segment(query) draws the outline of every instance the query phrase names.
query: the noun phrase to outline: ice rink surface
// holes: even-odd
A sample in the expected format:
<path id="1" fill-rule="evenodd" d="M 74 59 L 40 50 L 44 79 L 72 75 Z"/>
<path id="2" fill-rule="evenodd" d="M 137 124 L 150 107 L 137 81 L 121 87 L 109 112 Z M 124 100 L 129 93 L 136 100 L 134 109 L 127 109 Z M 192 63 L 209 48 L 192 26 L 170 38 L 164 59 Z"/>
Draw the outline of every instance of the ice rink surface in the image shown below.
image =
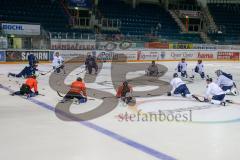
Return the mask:
<path id="1" fill-rule="evenodd" d="M 0 160 L 124 160 L 148 160 L 161 159 L 170 160 L 174 159 L 187 160 L 238 160 L 240 157 L 240 106 L 235 104 L 230 104 L 225 107 L 213 105 L 179 97 L 169 97 L 165 96 L 144 98 L 136 98 L 138 104 L 133 107 L 127 107 L 119 103 L 118 107 L 111 112 L 99 118 L 86 122 L 69 122 L 63 121 L 56 117 L 54 112 L 54 108 L 61 98 L 57 95 L 56 91 L 52 90 L 49 85 L 49 75 L 38 77 L 39 87 L 39 92 L 45 95 L 36 97 L 31 100 L 24 99 L 17 96 L 10 96 L 9 91 L 0 87 Z M 126 113 L 135 114 L 140 110 L 145 113 L 149 112 L 153 113 L 162 110 L 171 113 L 178 113 L 182 114 L 187 113 L 191 110 L 191 121 L 184 122 L 152 121 L 131 121 L 121 120 L 118 116 Z M 240 86 L 240 76 L 239 74 L 240 66 L 239 62 L 204 62 L 206 73 L 211 77 L 216 78 L 214 71 L 219 69 L 232 74 L 238 86 Z M 8 72 L 14 72 L 18 73 L 26 64 L 0 64 L 0 84 L 15 91 L 19 89 L 19 85 L 24 82 L 24 79 L 10 78 L 6 77 Z M 90 88 L 100 89 L 113 93 L 112 84 L 99 82 L 111 81 L 110 74 L 110 63 L 104 63 L 103 69 L 99 74 L 96 81 L 97 83 L 85 84 Z M 101 104 L 102 100 L 96 99 L 83 104 L 77 105 L 72 105 L 70 109 L 72 113 L 82 113 L 91 110 Z M 196 75 L 195 81 L 187 84 L 191 92 L 200 95 L 204 94 L 206 87 L 206 82 Z M 169 82 L 176 66 L 178 62 L 161 62 L 160 64 L 164 65 L 168 68 L 168 72 L 159 79 Z M 69 84 L 76 78 L 80 68 L 75 70 L 65 79 L 65 83 Z M 147 91 L 159 86 L 140 86 L 133 89 L 140 91 Z M 38 70 L 47 71 L 51 68 L 50 64 L 40 64 Z M 126 75 L 130 79 L 145 73 L 144 71 L 133 73 Z M 230 99 L 240 103 L 240 96 L 227 96 L 226 99 Z M 189 62 L 188 70 L 190 74 L 196 63 L 197 62 Z"/>

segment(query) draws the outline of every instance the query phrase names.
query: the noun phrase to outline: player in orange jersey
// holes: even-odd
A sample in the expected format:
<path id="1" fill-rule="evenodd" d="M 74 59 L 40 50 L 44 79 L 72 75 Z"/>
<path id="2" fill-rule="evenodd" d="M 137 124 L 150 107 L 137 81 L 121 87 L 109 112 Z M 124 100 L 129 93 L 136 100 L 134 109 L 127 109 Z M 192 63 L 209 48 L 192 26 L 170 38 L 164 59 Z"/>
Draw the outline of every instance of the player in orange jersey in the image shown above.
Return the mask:
<path id="1" fill-rule="evenodd" d="M 74 99 L 75 98 L 79 100 L 79 103 L 83 103 L 87 102 L 87 96 L 85 83 L 82 80 L 82 78 L 78 77 L 77 80 L 72 83 L 70 87 L 70 91 L 65 95 L 62 101 L 63 102 L 64 102 L 70 99 Z"/>
<path id="2" fill-rule="evenodd" d="M 34 75 L 30 75 L 32 76 L 28 76 L 24 84 L 22 84 L 21 88 L 20 86 L 20 91 L 18 91 L 11 94 L 13 95 L 26 95 L 28 97 L 33 97 L 37 95 L 39 95 L 38 88 L 38 83 L 36 79 L 36 76 Z M 33 89 L 34 91 L 31 90 Z"/>

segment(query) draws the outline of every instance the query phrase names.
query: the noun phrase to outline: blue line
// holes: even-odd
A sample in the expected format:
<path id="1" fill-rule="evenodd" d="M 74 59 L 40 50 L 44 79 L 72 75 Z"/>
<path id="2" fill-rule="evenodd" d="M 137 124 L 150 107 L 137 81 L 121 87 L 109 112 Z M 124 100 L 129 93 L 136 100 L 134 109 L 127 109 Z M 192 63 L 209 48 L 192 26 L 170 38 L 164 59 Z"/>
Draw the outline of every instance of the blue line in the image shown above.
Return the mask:
<path id="1" fill-rule="evenodd" d="M 118 134 L 99 126 L 93 123 L 86 121 L 80 121 L 75 117 L 64 112 L 59 110 L 54 109 L 56 108 L 48 104 L 40 101 L 33 98 L 30 98 L 26 100 L 28 100 L 36 104 L 41 107 L 49 110 L 55 112 L 57 112 L 63 116 L 64 116 L 67 118 L 69 118 L 76 121 L 76 119 L 78 123 L 83 125 L 96 131 L 114 139 L 118 141 L 128 145 L 149 155 L 157 158 L 163 160 L 176 160 L 176 159 L 172 157 L 158 151 L 149 147 L 132 140 L 122 136 Z M 14 91 L 2 85 L 0 85 L 0 89 L 1 88 L 7 91 L 13 92 Z"/>

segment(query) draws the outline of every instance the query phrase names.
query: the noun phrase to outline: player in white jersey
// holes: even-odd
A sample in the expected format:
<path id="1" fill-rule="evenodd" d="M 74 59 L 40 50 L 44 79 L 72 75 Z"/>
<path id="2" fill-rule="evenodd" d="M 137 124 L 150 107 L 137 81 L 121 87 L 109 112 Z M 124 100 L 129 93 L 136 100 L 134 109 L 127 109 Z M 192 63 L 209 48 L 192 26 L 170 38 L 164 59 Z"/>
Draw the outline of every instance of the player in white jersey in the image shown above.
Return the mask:
<path id="1" fill-rule="evenodd" d="M 182 57 L 181 62 L 178 63 L 177 69 L 178 71 L 181 75 L 183 77 L 187 78 L 188 77 L 187 72 L 187 63 L 185 62 L 185 58 L 183 58 Z"/>
<path id="2" fill-rule="evenodd" d="M 215 72 L 218 78 L 217 77 L 217 82 L 215 83 L 217 83 L 219 87 L 221 87 L 223 91 L 225 91 L 226 94 L 234 95 L 238 95 L 238 90 L 237 92 L 236 86 L 233 80 L 232 75 L 224 72 L 220 70 L 218 70 Z"/>
<path id="3" fill-rule="evenodd" d="M 193 75 L 189 78 L 194 79 L 195 75 L 195 73 L 198 73 L 201 77 L 203 80 L 205 78 L 204 67 L 203 62 L 202 64 L 202 60 L 198 60 L 198 62 L 196 66 L 193 71 Z"/>
<path id="4" fill-rule="evenodd" d="M 212 78 L 207 78 L 206 80 L 207 84 L 207 88 L 205 96 L 205 101 L 209 101 L 211 99 L 210 103 L 211 102 L 213 104 L 221 105 L 225 106 L 226 102 L 224 100 L 225 96 L 225 92 L 215 83 L 212 80 Z"/>
<path id="5" fill-rule="evenodd" d="M 171 93 L 170 91 L 168 94 L 168 96 L 174 95 L 175 96 L 179 95 L 179 94 L 183 96 L 184 97 L 191 97 L 191 95 L 189 91 L 189 90 L 184 82 L 179 78 L 177 73 L 174 73 L 173 76 L 173 78 L 170 83 L 172 87 Z"/>
<path id="6" fill-rule="evenodd" d="M 52 64 L 54 71 L 54 72 L 59 73 L 60 73 L 61 69 L 64 71 L 64 75 L 65 74 L 64 65 L 64 60 L 59 54 L 59 52 L 56 52 L 54 57 L 53 58 Z"/>

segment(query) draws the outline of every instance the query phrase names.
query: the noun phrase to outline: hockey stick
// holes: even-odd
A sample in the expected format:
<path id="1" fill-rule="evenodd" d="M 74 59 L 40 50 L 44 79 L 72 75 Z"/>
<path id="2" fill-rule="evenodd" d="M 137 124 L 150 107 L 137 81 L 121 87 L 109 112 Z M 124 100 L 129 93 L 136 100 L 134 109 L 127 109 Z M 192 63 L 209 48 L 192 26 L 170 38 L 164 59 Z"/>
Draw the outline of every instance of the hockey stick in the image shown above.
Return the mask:
<path id="1" fill-rule="evenodd" d="M 155 94 L 149 94 L 151 93 L 147 94 L 147 96 L 157 97 L 162 95 L 157 94 L 153 95 Z"/>
<path id="2" fill-rule="evenodd" d="M 42 96 L 46 96 L 44 94 L 38 93 L 38 95 Z"/>
<path id="3" fill-rule="evenodd" d="M 85 66 L 80 68 L 82 69 L 79 73 L 75 74 L 78 75 L 84 72 L 85 70 L 86 72 L 86 66 L 84 65 Z"/>
<path id="4" fill-rule="evenodd" d="M 45 75 L 53 71 L 55 69 L 52 69 L 50 70 L 45 73 L 40 73 L 41 75 Z"/>
<path id="5" fill-rule="evenodd" d="M 112 98 L 118 98 L 116 96 L 113 96 L 109 97 L 101 97 L 101 99 Z"/>
<path id="6" fill-rule="evenodd" d="M 58 97 L 59 96 L 63 98 L 65 96 L 61 95 L 57 90 Z"/>
<path id="7" fill-rule="evenodd" d="M 57 68 L 59 68 L 63 66 L 62 71 L 63 69 L 63 73 L 66 74 L 66 71 L 64 65 L 63 64 L 59 67 Z"/>
<path id="8" fill-rule="evenodd" d="M 233 86 L 237 89 L 238 89 L 236 84 L 237 83 L 233 82 Z"/>
<path id="9" fill-rule="evenodd" d="M 101 99 L 112 98 L 120 98 L 115 96 L 110 96 L 108 97 L 101 97 Z M 143 97 L 141 96 L 131 96 L 134 98 L 139 97 Z"/>
<path id="10" fill-rule="evenodd" d="M 203 100 L 201 100 L 198 98 L 200 97 L 204 98 L 204 96 L 198 95 L 192 95 L 194 99 L 195 98 L 197 101 L 202 102 L 207 102 Z M 236 102 L 232 100 L 224 100 L 228 103 L 234 104 L 239 105 L 240 105 L 240 103 L 238 102 Z M 194 98 L 194 96 L 195 96 L 195 97 Z"/>
<path id="11" fill-rule="evenodd" d="M 79 75 L 85 71 L 87 71 L 85 69 L 76 74 L 77 75 Z"/>
<path id="12" fill-rule="evenodd" d="M 58 69 L 63 66 L 63 64 L 61 65 L 54 69 L 54 68 L 50 70 L 45 73 L 40 73 L 41 75 L 45 75 L 49 73 Z M 65 69 L 63 67 L 64 75 L 65 73 Z"/>
<path id="13" fill-rule="evenodd" d="M 239 105 L 240 105 L 240 103 L 238 102 L 237 102 L 230 100 L 224 100 L 228 103 L 234 104 Z"/>
<path id="14" fill-rule="evenodd" d="M 62 95 L 57 91 L 58 96 L 63 98 L 65 96 Z M 88 98 L 86 99 L 89 100 L 94 100 L 96 99 Z M 70 96 L 71 96 L 71 95 L 70 94 Z"/>
<path id="15" fill-rule="evenodd" d="M 192 98 L 193 98 L 199 102 L 206 102 L 206 101 L 199 99 L 198 95 L 194 95 L 193 93 Z"/>
<path id="16" fill-rule="evenodd" d="M 10 92 L 10 95 L 14 96 L 17 95 L 17 96 L 24 96 L 24 95 L 17 95 L 17 94 L 15 94 L 15 92 Z M 36 97 L 36 96 L 45 96 L 44 94 L 38 93 L 37 95 L 36 94 L 33 96 L 32 97 Z M 31 97 L 31 96 L 30 97 Z"/>
<path id="17" fill-rule="evenodd" d="M 206 100 L 202 100 L 200 98 L 206 98 L 204 96 L 195 94 L 192 95 L 193 98 L 195 98 L 197 101 L 199 101 L 199 102 L 210 102 L 211 101 L 211 99 L 207 99 L 207 101 Z M 199 97 L 201 97 L 199 98 Z"/>

